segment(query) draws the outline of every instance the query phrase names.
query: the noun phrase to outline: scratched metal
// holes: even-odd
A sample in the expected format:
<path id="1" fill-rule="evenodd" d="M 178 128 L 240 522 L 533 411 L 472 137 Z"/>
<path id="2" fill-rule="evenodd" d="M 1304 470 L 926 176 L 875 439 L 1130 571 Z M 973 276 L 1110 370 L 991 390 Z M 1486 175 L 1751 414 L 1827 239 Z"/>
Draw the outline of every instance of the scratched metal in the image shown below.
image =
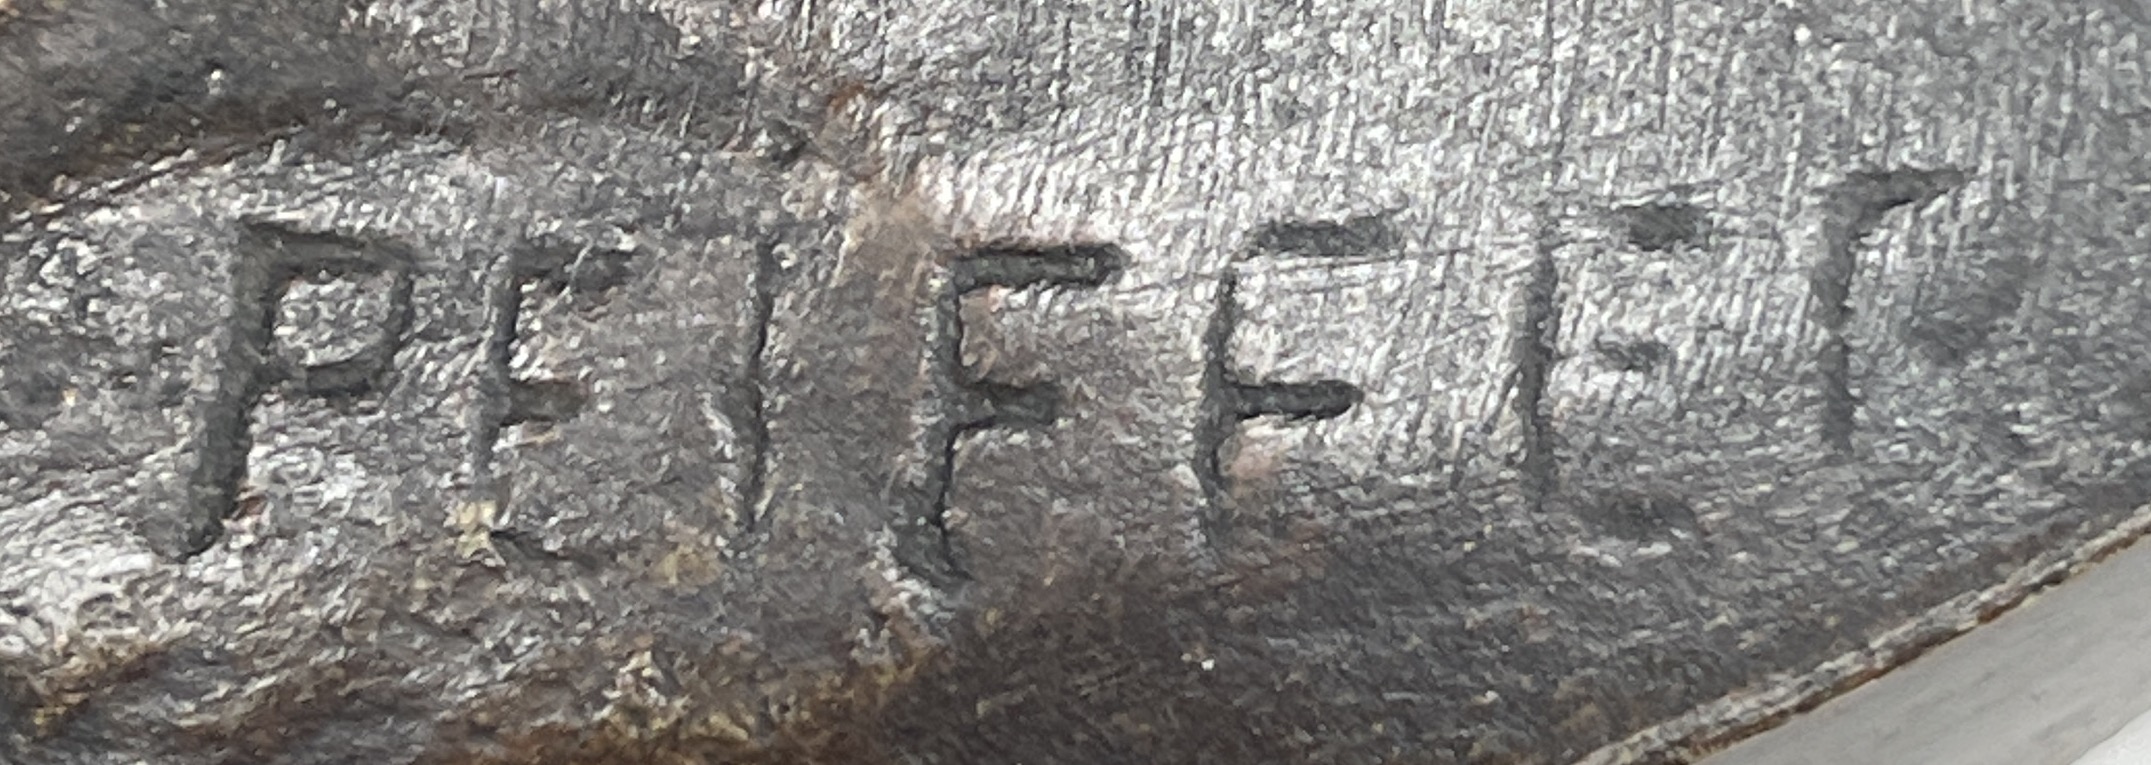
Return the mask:
<path id="1" fill-rule="evenodd" d="M 1904 659 L 2136 532 L 2151 485 L 2151 51 L 2142 3 L 1946 2 L 1210 3 L 390 0 L 339 4 L 0 0 L 0 484 L 0 761 L 30 765 L 121 762 L 1682 762 Z"/>

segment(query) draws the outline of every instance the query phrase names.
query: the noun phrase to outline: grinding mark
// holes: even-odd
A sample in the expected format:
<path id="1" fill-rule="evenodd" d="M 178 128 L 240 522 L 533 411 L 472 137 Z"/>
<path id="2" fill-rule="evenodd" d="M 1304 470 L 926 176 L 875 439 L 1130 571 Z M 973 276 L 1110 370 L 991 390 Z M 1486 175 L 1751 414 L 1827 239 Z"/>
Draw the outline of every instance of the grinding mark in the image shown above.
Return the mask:
<path id="1" fill-rule="evenodd" d="M 1044 27 L 1043 10 L 1038 4 L 1022 4 L 1017 11 L 1016 32 L 1003 38 L 994 55 L 1001 60 L 1014 61 L 1026 61 L 1027 65 L 1010 67 L 1008 86 L 1011 92 L 1028 94 L 1045 93 L 1050 97 L 1050 86 L 1040 82 L 1038 74 L 1042 68 L 1033 57 L 1043 58 L 1040 49 L 1046 47 L 1039 38 L 1038 31 Z M 1048 109 L 1057 112 L 1061 105 L 1056 103 Z"/>
<path id="2" fill-rule="evenodd" d="M 1252 245 L 1255 251 L 1269 255 L 1326 258 L 1339 258 L 1391 251 L 1398 247 L 1401 237 L 1384 215 L 1363 215 L 1340 221 L 1279 221 L 1262 226 L 1254 235 Z"/>
<path id="3" fill-rule="evenodd" d="M 1647 252 L 1672 252 L 1684 246 L 1701 243 L 1708 228 L 1708 215 L 1702 208 L 1686 203 L 1654 203 L 1620 207 L 1615 212 L 1625 228 L 1625 236 L 1629 244 Z"/>
<path id="4" fill-rule="evenodd" d="M 1853 314 L 1852 289 L 1858 269 L 1858 250 L 1891 211 L 1904 207 L 1920 208 L 1965 183 L 1964 172 L 1947 168 L 1936 170 L 1903 169 L 1856 174 L 1826 189 L 1820 205 L 1824 251 L 1810 275 L 1813 320 L 1826 335 L 1818 363 L 1823 380 L 1823 439 L 1838 454 L 1850 454 L 1859 404 L 1853 385 L 1851 365 L 1852 349 L 1848 329 Z"/>
<path id="5" fill-rule="evenodd" d="M 1145 3 L 1140 0 L 1134 0 L 1124 6 L 1128 45 L 1121 51 L 1122 69 L 1126 76 L 1132 79 L 1142 79 L 1146 81 L 1145 72 L 1146 67 L 1142 53 L 1143 49 L 1140 43 L 1145 37 Z"/>
<path id="6" fill-rule="evenodd" d="M 1217 286 L 1215 307 L 1201 338 L 1204 366 L 1201 382 L 1203 410 L 1195 432 L 1195 472 L 1205 502 L 1199 524 L 1204 535 L 1213 545 L 1222 543 L 1231 532 L 1231 517 L 1224 500 L 1225 482 L 1221 461 L 1221 452 L 1237 421 L 1238 408 L 1228 367 L 1232 340 L 1240 319 L 1237 271 L 1229 268 L 1221 275 Z"/>
<path id="7" fill-rule="evenodd" d="M 568 242 L 538 242 L 529 244 L 514 261 L 516 278 L 522 282 L 567 298 L 577 310 L 588 310 L 606 303 L 616 290 L 633 280 L 633 273 L 629 265 L 634 255 L 629 252 Z"/>
<path id="8" fill-rule="evenodd" d="M 485 530 L 485 539 L 490 542 L 495 552 L 502 553 L 501 560 L 568 565 L 580 569 L 583 574 L 594 575 L 603 570 L 607 562 L 594 556 L 576 554 L 547 548 L 543 540 L 530 532 L 519 528 L 498 528 Z"/>
<path id="9" fill-rule="evenodd" d="M 776 281 L 780 271 L 780 264 L 774 243 L 765 242 L 757 247 L 753 291 L 752 322 L 754 327 L 746 357 L 742 388 L 744 400 L 741 406 L 745 430 L 748 465 L 744 476 L 740 504 L 740 528 L 747 534 L 753 533 L 759 525 L 766 501 L 768 466 L 772 448 L 768 412 L 768 360 L 771 332 L 780 285 Z"/>
<path id="10" fill-rule="evenodd" d="M 1071 14 L 1061 14 L 1053 61 L 1053 73 L 1047 91 L 1053 102 L 1050 107 L 1050 113 L 1054 115 L 1058 127 L 1067 128 L 1069 121 L 1065 116 L 1074 111 L 1068 83 L 1077 82 L 1071 60 L 1076 49 L 1075 21 Z"/>
<path id="11" fill-rule="evenodd" d="M 515 348 L 524 338 L 523 298 L 529 290 L 550 293 L 585 311 L 604 304 L 614 292 L 634 279 L 629 263 L 632 253 L 554 242 L 527 242 L 489 275 L 485 296 L 490 330 L 485 348 L 486 371 L 480 378 L 479 422 L 468 445 L 479 494 L 490 494 L 500 508 L 509 505 L 508 483 L 498 475 L 494 457 L 506 427 L 531 423 L 559 423 L 571 420 L 589 406 L 589 390 L 580 382 L 565 380 L 522 380 L 513 372 Z"/>
<path id="12" fill-rule="evenodd" d="M 1652 29 L 1652 50 L 1656 65 L 1657 93 L 1655 122 L 1652 129 L 1662 133 L 1668 129 L 1672 121 L 1671 112 L 1675 99 L 1673 87 L 1675 76 L 1673 63 L 1675 56 L 1669 43 L 1678 32 L 1675 10 L 1675 0 L 1658 0 L 1659 15 Z"/>
<path id="13" fill-rule="evenodd" d="M 410 268 L 391 268 L 392 279 L 388 291 L 390 311 L 382 331 L 387 342 L 365 346 L 359 353 L 346 360 L 299 368 L 288 373 L 296 387 L 315 397 L 327 399 L 345 399 L 361 397 L 378 391 L 386 385 L 386 375 L 393 370 L 393 360 L 415 319 L 415 306 L 412 300 L 416 282 Z"/>
<path id="14" fill-rule="evenodd" d="M 943 298 L 937 302 L 934 318 L 936 337 L 930 362 L 934 368 L 934 393 L 948 409 L 931 427 L 926 439 L 938 448 L 924 486 L 919 488 L 917 523 L 928 537 L 911 541 L 901 561 L 916 574 L 944 586 L 971 578 L 958 557 L 946 522 L 959 448 L 967 436 L 993 429 L 1049 427 L 1059 419 L 1063 391 L 1051 381 L 1022 387 L 974 379 L 961 360 L 965 333 L 961 306 L 964 295 L 983 288 L 1099 288 L 1125 268 L 1127 258 L 1118 248 L 1105 245 L 1068 245 L 1034 248 L 1003 246 L 982 248 L 952 263 Z"/>
<path id="15" fill-rule="evenodd" d="M 508 386 L 508 399 L 502 421 L 502 425 L 514 425 L 535 422 L 564 422 L 576 416 L 587 406 L 589 395 L 581 385 L 570 381 L 550 380 L 511 380 Z"/>
<path id="16" fill-rule="evenodd" d="M 1319 420 L 1339 417 L 1363 401 L 1364 394 L 1357 386 L 1339 380 L 1319 380 L 1308 383 L 1238 384 L 1231 386 L 1231 406 L 1235 417 L 1241 420 L 1264 416 L 1280 416 L 1295 420 Z"/>
<path id="17" fill-rule="evenodd" d="M 1057 422 L 1064 394 L 1058 386 L 1046 382 L 1032 386 L 1012 386 L 989 383 L 961 384 L 953 395 L 955 412 L 943 426 L 946 430 L 935 435 L 942 448 L 935 463 L 935 473 L 931 478 L 932 505 L 924 522 L 933 532 L 932 549 L 938 560 L 926 570 L 941 584 L 970 579 L 970 574 L 958 558 L 947 522 L 949 503 L 960 445 L 971 435 L 992 429 L 1046 428 Z"/>
<path id="18" fill-rule="evenodd" d="M 252 222 L 244 225 L 230 266 L 231 311 L 224 319 L 227 329 L 212 393 L 201 412 L 202 427 L 190 449 L 197 459 L 189 484 L 190 502 L 176 539 L 153 535 L 149 542 L 167 557 L 182 560 L 201 554 L 221 540 L 225 521 L 238 515 L 245 501 L 253 414 L 264 395 L 286 381 L 304 393 L 325 399 L 362 395 L 379 388 L 409 328 L 412 314 L 409 254 L 371 242 L 334 235 L 290 230 L 271 223 Z M 293 282 L 305 274 L 318 271 L 336 273 L 395 273 L 390 296 L 391 310 L 382 344 L 369 346 L 356 358 L 324 366 L 302 367 L 278 363 L 273 344 L 279 305 Z"/>
<path id="19" fill-rule="evenodd" d="M 992 286 L 1019 289 L 1047 286 L 1098 288 L 1124 268 L 1126 257 L 1117 248 L 1103 245 L 1072 245 L 1032 249 L 1005 247 L 984 248 L 959 262 L 952 275 L 957 296 L 982 288 Z"/>
<path id="20" fill-rule="evenodd" d="M 142 163 L 72 193 L 35 201 L 36 205 L 27 209 L 14 209 L 21 205 L 5 191 L 0 191 L 0 214 L 6 214 L 5 220 L 21 230 L 58 220 L 67 215 L 114 204 L 121 197 L 159 180 L 226 164 L 244 155 L 267 150 L 279 143 L 293 139 L 303 133 L 300 126 L 283 126 L 265 129 L 255 134 L 233 137 L 206 138 L 187 152 Z"/>
<path id="21" fill-rule="evenodd" d="M 914 574 L 943 587 L 970 579 L 967 571 L 958 560 L 947 524 L 948 501 L 954 479 L 955 464 L 966 423 L 974 417 L 972 403 L 965 389 L 961 349 L 964 333 L 960 302 L 966 290 L 962 283 L 963 263 L 954 266 L 946 296 L 936 302 L 933 318 L 934 341 L 930 347 L 931 393 L 949 409 L 929 425 L 926 441 L 934 451 L 926 482 L 913 501 L 925 505 L 915 511 L 914 526 L 907 531 L 925 535 L 907 539 L 898 553 L 899 562 Z"/>
<path id="22" fill-rule="evenodd" d="M 202 428 L 191 448 L 197 459 L 189 485 L 190 501 L 177 540 L 149 539 L 167 557 L 182 560 L 204 553 L 222 537 L 224 521 L 237 515 L 252 446 L 251 429 L 252 412 L 268 386 L 267 372 L 278 288 L 273 282 L 267 261 L 273 256 L 257 251 L 248 242 L 233 260 L 231 275 L 231 311 L 225 318 L 227 333 L 217 356 L 222 362 L 216 370 L 211 397 L 201 413 Z"/>
<path id="23" fill-rule="evenodd" d="M 1132 66 L 1142 77 L 1145 88 L 1146 103 L 1152 109 L 1163 109 L 1166 105 L 1167 93 L 1174 90 L 1172 59 L 1176 35 L 1172 34 L 1172 16 L 1178 5 L 1153 6 L 1145 1 L 1130 4 L 1130 13 L 1136 33 L 1133 37 L 1138 40 L 1148 37 L 1147 46 L 1130 49 L 1136 63 Z"/>
<path id="24" fill-rule="evenodd" d="M 1617 371 L 1648 374 L 1659 368 L 1661 364 L 1673 359 L 1676 355 L 1670 346 L 1655 340 L 1624 342 L 1601 338 L 1593 343 L 1592 351 L 1606 366 Z"/>
<path id="25" fill-rule="evenodd" d="M 497 476 L 494 456 L 504 429 L 509 425 L 513 383 L 512 366 L 514 347 L 520 334 L 522 282 L 515 274 L 514 255 L 492 268 L 485 285 L 486 322 L 489 329 L 484 351 L 485 367 L 478 381 L 477 422 L 467 443 L 475 488 L 480 495 L 492 494 L 497 507 L 507 504 L 506 483 Z"/>
<path id="26" fill-rule="evenodd" d="M 1553 143 L 1548 149 L 1547 184 L 1549 189 L 1564 181 L 1563 174 L 1572 168 L 1568 156 L 1569 139 L 1581 112 L 1580 81 L 1589 64 L 1588 53 L 1593 47 L 1587 43 L 1596 23 L 1595 4 L 1589 0 L 1581 4 L 1576 35 L 1581 40 L 1571 46 L 1573 54 L 1568 61 L 1565 83 L 1555 76 L 1560 42 L 1556 29 L 1560 10 L 1565 4 L 1552 0 L 1546 0 L 1542 17 L 1542 26 L 1544 66 L 1548 69 L 1547 86 L 1549 96 L 1557 99 L 1550 105 Z"/>
<path id="27" fill-rule="evenodd" d="M 1546 403 L 1551 372 L 1556 360 L 1561 310 L 1559 302 L 1560 282 L 1553 231 L 1542 229 L 1530 277 L 1524 287 L 1523 309 L 1512 345 L 1514 413 L 1522 425 L 1523 454 L 1520 467 L 1525 489 L 1535 511 L 1543 511 L 1546 502 L 1558 489 L 1558 467 L 1554 433 Z"/>
<path id="28" fill-rule="evenodd" d="M 1066 395 L 1058 385 L 1050 382 L 1022 386 L 988 382 L 980 382 L 967 386 L 973 395 L 969 402 L 968 414 L 959 425 L 960 431 L 967 432 L 996 428 L 1038 428 L 1049 427 L 1059 420 L 1061 405 Z"/>
<path id="29" fill-rule="evenodd" d="M 1536 253 L 1523 296 L 1523 310 L 1511 349 L 1513 369 L 1514 412 L 1522 426 L 1523 451 L 1519 467 L 1523 487 L 1534 513 L 1543 513 L 1549 499 L 1559 490 L 1559 472 L 1554 429 L 1547 408 L 1548 388 L 1557 353 L 1560 319 L 1560 276 L 1555 253 L 1561 241 L 1550 204 L 1539 211 L 1540 227 L 1534 234 Z M 1547 0 L 1543 16 L 1544 65 L 1549 69 L 1547 85 L 1554 143 L 1549 147 L 1544 183 L 1547 189 L 1559 188 L 1571 168 L 1568 140 L 1581 109 L 1580 83 L 1590 45 L 1576 44 L 1564 78 L 1555 76 L 1559 59 L 1557 25 L 1561 4 Z M 1589 39 L 1595 22 L 1595 4 L 1586 1 L 1581 7 L 1577 37 Z"/>
<path id="30" fill-rule="evenodd" d="M 290 230 L 274 224 L 250 224 L 249 235 L 275 255 L 266 261 L 268 281 L 259 307 L 264 313 L 262 342 L 270 342 L 277 327 L 278 308 L 295 282 L 311 273 L 333 277 L 391 275 L 387 292 L 388 312 L 379 328 L 379 342 L 365 343 L 356 354 L 345 360 L 315 365 L 280 362 L 269 345 L 262 346 L 262 392 L 279 383 L 288 383 L 305 394 L 322 399 L 354 398 L 379 392 L 387 386 L 395 354 L 402 349 L 414 321 L 414 257 L 409 252 L 386 242 L 331 234 Z"/>
<path id="31" fill-rule="evenodd" d="M 79 353 L 81 349 L 44 341 L 30 341 L 17 336 L 12 350 L 0 351 L 0 432 L 39 430 L 60 414 L 66 406 L 70 381 L 67 370 L 54 361 Z"/>
<path id="32" fill-rule="evenodd" d="M 1238 272 L 1228 269 L 1219 279 L 1215 309 L 1201 339 L 1205 361 L 1202 383 L 1204 398 L 1203 415 L 1196 431 L 1196 472 L 1206 505 L 1200 524 L 1206 537 L 1214 544 L 1221 542 L 1232 532 L 1232 517 L 1224 497 L 1230 488 L 1223 470 L 1221 452 L 1240 422 L 1258 417 L 1277 416 L 1296 421 L 1321 420 L 1339 417 L 1364 401 L 1364 390 L 1353 384 L 1335 379 L 1300 383 L 1242 383 L 1231 370 L 1231 343 L 1241 318 Z"/>

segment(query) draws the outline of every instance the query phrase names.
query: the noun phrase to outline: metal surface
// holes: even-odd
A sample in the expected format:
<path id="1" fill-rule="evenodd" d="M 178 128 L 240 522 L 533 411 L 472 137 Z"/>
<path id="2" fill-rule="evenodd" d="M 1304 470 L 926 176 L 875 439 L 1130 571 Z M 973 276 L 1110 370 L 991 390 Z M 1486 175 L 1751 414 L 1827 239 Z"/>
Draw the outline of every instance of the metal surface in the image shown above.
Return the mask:
<path id="1" fill-rule="evenodd" d="M 2137 718 L 2112 736 L 2091 749 L 2072 765 L 2129 765 L 2151 758 L 2151 712 Z"/>
<path id="2" fill-rule="evenodd" d="M 1896 763 L 1951 763 L 1955 765 L 2120 765 L 2144 761 L 2143 732 L 2144 723 L 2130 721 L 2151 708 L 2151 620 L 2151 548 L 2140 544 L 2083 575 L 1874 682 L 1705 761 L 1704 765 L 1850 765 Z"/>
<path id="3" fill-rule="evenodd" d="M 2151 305 L 2151 68 L 2137 2 L 1078 3 L 1016 2 L 12 2 L 0 10 L 0 266 L 0 757 L 15 762 L 1547 762 L 1680 761 L 1893 665 L 2141 528 L 2151 471 Z"/>

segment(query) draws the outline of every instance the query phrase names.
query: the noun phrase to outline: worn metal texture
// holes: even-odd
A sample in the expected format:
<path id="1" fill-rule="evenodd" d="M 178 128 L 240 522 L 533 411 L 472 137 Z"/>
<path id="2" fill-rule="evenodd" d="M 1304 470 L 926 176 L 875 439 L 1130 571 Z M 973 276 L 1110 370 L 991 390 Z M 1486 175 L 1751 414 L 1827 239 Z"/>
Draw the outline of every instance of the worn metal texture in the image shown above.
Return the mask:
<path id="1" fill-rule="evenodd" d="M 0 760 L 10 763 L 1319 762 L 1682 762 L 1886 668 L 2130 537 L 2144 523 L 2151 429 L 2151 12 L 2140 2 L 1186 2 L 350 0 L 346 2 L 0 0 L 0 504 Z"/>

